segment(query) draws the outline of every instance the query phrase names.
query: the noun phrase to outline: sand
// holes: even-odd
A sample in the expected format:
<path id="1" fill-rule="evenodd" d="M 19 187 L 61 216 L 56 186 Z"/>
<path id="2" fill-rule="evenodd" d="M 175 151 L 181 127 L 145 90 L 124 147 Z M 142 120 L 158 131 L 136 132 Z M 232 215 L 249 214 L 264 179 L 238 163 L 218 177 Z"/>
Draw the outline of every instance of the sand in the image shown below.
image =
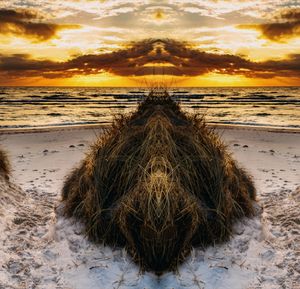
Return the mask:
<path id="1" fill-rule="evenodd" d="M 250 219 L 244 219 L 235 225 L 235 234 L 229 242 L 202 250 L 196 249 L 176 273 L 166 273 L 159 279 L 151 273 L 141 274 L 137 266 L 132 263 L 124 250 L 110 248 L 90 243 L 81 233 L 83 227 L 61 216 L 60 193 L 64 177 L 71 168 L 82 159 L 90 144 L 101 132 L 101 128 L 82 128 L 67 129 L 63 128 L 35 133 L 20 131 L 16 134 L 12 131 L 0 134 L 0 143 L 7 150 L 13 169 L 10 185 L 0 178 L 0 288 L 80 289 L 101 288 L 141 288 L 154 289 L 189 288 L 222 289 L 255 288 L 266 289 L 285 288 L 300 289 L 300 218 L 299 214 L 300 200 L 300 133 L 277 131 L 269 131 L 262 129 L 235 129 L 231 127 L 217 128 L 235 159 L 253 175 L 258 192 L 257 217 Z"/>

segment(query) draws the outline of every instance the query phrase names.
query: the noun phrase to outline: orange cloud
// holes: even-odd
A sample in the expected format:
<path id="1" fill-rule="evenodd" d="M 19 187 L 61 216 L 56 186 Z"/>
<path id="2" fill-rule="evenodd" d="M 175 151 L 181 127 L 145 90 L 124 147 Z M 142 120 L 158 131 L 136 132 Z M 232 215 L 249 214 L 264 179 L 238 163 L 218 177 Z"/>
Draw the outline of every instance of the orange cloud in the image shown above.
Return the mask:
<path id="1" fill-rule="evenodd" d="M 11 77 L 16 78 L 25 76 L 30 77 L 41 76 L 45 78 L 69 78 L 78 75 L 94 75 L 106 72 L 121 76 L 139 76 L 155 74 L 160 74 L 178 76 L 193 76 L 204 75 L 210 73 L 225 75 L 241 75 L 250 78 L 271 78 L 280 76 L 289 77 L 300 77 L 300 54 L 289 55 L 288 59 L 278 60 L 272 60 L 260 62 L 254 62 L 240 56 L 228 54 L 218 54 L 205 52 L 194 48 L 187 43 L 169 39 L 147 39 L 142 41 L 132 43 L 127 47 L 110 53 L 100 54 L 90 54 L 79 56 L 64 62 L 58 62 L 47 60 L 36 60 L 25 54 L 4 55 L 0 55 L 0 74 L 3 78 Z"/>
<path id="2" fill-rule="evenodd" d="M 0 34 L 5 34 L 12 35 L 29 38 L 39 42 L 46 41 L 50 39 L 55 37 L 58 31 L 64 29 L 74 29 L 80 27 L 77 25 L 62 25 L 58 24 L 41 22 L 42 18 L 36 12 L 29 10 L 16 10 L 0 9 Z"/>
<path id="3" fill-rule="evenodd" d="M 154 17 L 156 20 L 160 20 L 164 18 L 165 17 L 164 13 L 161 9 L 157 9 L 155 12 Z"/>
<path id="4" fill-rule="evenodd" d="M 243 29 L 254 29 L 260 31 L 264 37 L 273 41 L 281 42 L 287 39 L 296 37 L 300 37 L 300 8 L 295 8 L 291 9 L 286 9 L 279 12 L 275 17 L 275 22 L 270 23 L 254 24 L 249 24 L 239 25 L 236 27 Z"/>

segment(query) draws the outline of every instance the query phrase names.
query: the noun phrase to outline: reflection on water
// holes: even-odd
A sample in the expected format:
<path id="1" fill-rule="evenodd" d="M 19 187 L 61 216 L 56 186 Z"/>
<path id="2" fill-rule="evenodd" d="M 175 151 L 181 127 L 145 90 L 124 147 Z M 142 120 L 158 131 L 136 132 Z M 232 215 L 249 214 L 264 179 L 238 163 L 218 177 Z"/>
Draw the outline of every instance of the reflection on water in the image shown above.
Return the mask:
<path id="1" fill-rule="evenodd" d="M 42 126 L 72 124 L 111 123 L 115 114 L 133 111 L 137 105 L 147 93 L 148 89 L 116 88 L 78 88 L 36 87 L 32 88 L 24 87 L 12 88 L 0 87 L 0 127 L 19 127 Z M 183 109 L 192 113 L 204 113 L 208 122 L 245 124 L 252 125 L 265 125 L 289 127 L 300 127 L 300 87 L 259 87 L 257 88 L 179 88 L 169 89 L 173 98 L 181 103 Z"/>

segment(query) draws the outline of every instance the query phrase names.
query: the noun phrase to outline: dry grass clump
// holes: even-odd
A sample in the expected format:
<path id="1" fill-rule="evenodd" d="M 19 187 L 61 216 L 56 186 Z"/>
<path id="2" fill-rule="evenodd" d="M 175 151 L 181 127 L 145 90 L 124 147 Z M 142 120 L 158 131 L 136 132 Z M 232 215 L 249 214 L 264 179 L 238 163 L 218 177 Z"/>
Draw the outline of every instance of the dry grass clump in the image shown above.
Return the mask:
<path id="1" fill-rule="evenodd" d="M 9 178 L 10 170 L 10 164 L 6 153 L 0 147 L 0 175 L 4 176 L 5 178 Z"/>
<path id="2" fill-rule="evenodd" d="M 62 193 L 66 215 L 74 216 L 84 222 L 87 234 L 92 240 L 115 246 L 125 246 L 130 254 L 143 270 L 152 270 L 158 273 L 168 270 L 173 270 L 190 252 L 192 246 L 201 246 L 225 240 L 231 235 L 233 220 L 253 214 L 252 201 L 255 197 L 255 189 L 251 180 L 244 170 L 237 166 L 216 134 L 206 126 L 204 120 L 195 116 L 191 118 L 181 111 L 178 105 L 165 94 L 159 95 L 152 93 L 131 116 L 123 117 L 114 123 L 113 127 L 98 139 L 78 168 L 74 169 L 66 179 Z"/>

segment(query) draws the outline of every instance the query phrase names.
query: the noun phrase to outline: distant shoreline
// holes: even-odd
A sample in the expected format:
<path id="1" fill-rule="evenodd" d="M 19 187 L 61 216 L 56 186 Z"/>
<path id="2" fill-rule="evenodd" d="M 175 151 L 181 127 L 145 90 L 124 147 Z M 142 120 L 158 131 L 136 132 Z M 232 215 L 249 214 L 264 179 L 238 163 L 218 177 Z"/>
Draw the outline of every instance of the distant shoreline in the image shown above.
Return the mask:
<path id="1" fill-rule="evenodd" d="M 39 127 L 34 127 L 12 128 L 0 128 L 0 135 L 13 134 L 36 133 L 50 132 L 57 131 L 83 130 L 88 129 L 108 129 L 111 125 L 103 124 L 77 124 L 73 125 L 68 124 L 68 125 L 51 126 Z M 300 128 L 286 127 L 277 127 L 257 125 L 230 124 L 214 123 L 207 123 L 208 127 L 213 128 L 219 130 L 225 129 L 234 130 L 240 130 L 261 131 L 277 133 L 293 133 L 297 134 L 300 133 Z"/>

